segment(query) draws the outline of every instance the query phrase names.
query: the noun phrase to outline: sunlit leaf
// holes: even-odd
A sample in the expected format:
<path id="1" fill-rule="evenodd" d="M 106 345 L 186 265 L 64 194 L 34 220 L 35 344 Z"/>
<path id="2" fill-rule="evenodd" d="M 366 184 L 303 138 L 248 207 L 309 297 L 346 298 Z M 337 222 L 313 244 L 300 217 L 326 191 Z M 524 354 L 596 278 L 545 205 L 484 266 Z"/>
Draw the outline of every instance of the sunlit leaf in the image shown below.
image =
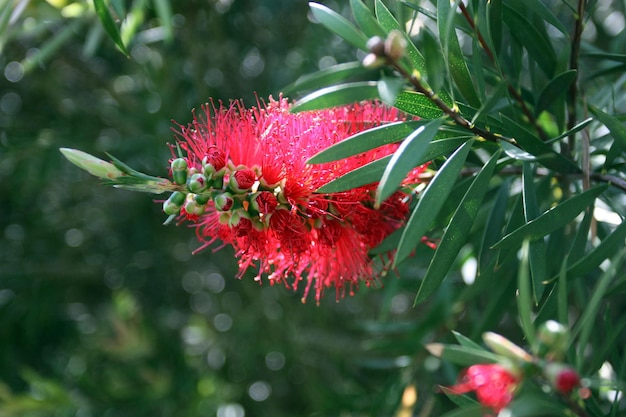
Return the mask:
<path id="1" fill-rule="evenodd" d="M 313 14 L 325 27 L 345 40 L 354 46 L 362 50 L 367 50 L 366 46 L 368 38 L 349 21 L 338 13 L 323 5 L 318 3 L 310 2 L 309 6 Z"/>
<path id="2" fill-rule="evenodd" d="M 369 73 L 374 74 L 372 70 L 364 67 L 359 61 L 334 65 L 314 73 L 301 76 L 294 82 L 283 88 L 282 91 L 285 95 L 300 91 L 308 90 L 325 87 L 350 78 L 364 75 Z"/>
<path id="3" fill-rule="evenodd" d="M 574 196 L 552 208 L 502 238 L 502 239 L 492 246 L 492 248 L 507 248 L 520 245 L 525 238 L 532 240 L 540 239 L 554 231 L 564 226 L 570 222 L 594 202 L 597 197 L 608 188 L 608 185 L 601 185 Z"/>
<path id="4" fill-rule="evenodd" d="M 426 151 L 430 143 L 437 133 L 443 121 L 442 119 L 435 119 L 419 127 L 407 137 L 393 155 L 382 176 L 375 196 L 375 205 L 378 206 L 396 191 L 398 187 L 409 171 L 415 167 L 415 160 L 419 160 Z"/>
<path id="5" fill-rule="evenodd" d="M 106 32 L 120 50 L 127 56 L 129 56 L 129 53 L 124 44 L 120 35 L 118 28 L 115 23 L 104 0 L 94 0 L 94 4 L 96 13 L 102 24 Z"/>
<path id="6" fill-rule="evenodd" d="M 448 70 L 460 92 L 470 105 L 474 107 L 481 107 L 480 99 L 477 93 L 471 77 L 455 31 L 454 20 L 454 14 L 449 0 L 438 0 L 437 2 L 438 20 L 437 18 L 440 39 L 444 55 L 447 57 L 448 65 Z"/>
<path id="7" fill-rule="evenodd" d="M 411 91 L 401 91 L 398 95 L 394 104 L 395 107 L 405 112 L 419 117 L 423 119 L 435 119 L 440 117 L 443 115 L 443 111 L 438 107 L 429 99 L 423 94 Z"/>
<path id="8" fill-rule="evenodd" d="M 439 286 L 452 266 L 461 248 L 465 243 L 487 190 L 500 154 L 498 150 L 484 166 L 475 178 L 449 223 L 421 284 L 415 299 L 415 304 L 422 302 Z"/>
<path id="9" fill-rule="evenodd" d="M 350 4 L 354 18 L 361 30 L 369 37 L 378 36 L 382 38 L 386 36 L 387 32 L 383 29 L 375 18 L 373 12 L 364 4 L 362 0 L 350 0 Z"/>
<path id="10" fill-rule="evenodd" d="M 337 143 L 327 148 L 310 158 L 306 163 L 315 164 L 329 162 L 341 159 L 385 145 L 397 142 L 405 138 L 419 127 L 425 124 L 427 121 L 404 121 L 386 124 L 360 132 Z"/>
<path id="11" fill-rule="evenodd" d="M 461 169 L 473 144 L 471 139 L 458 149 L 455 152 L 438 171 L 434 178 L 431 180 L 425 190 L 421 192 L 419 201 L 411 215 L 401 238 L 395 257 L 394 264 L 397 265 L 409 256 L 419 242 L 422 236 L 428 231 L 457 180 Z"/>
<path id="12" fill-rule="evenodd" d="M 600 109 L 590 104 L 588 107 L 592 114 L 603 124 L 608 128 L 616 143 L 622 150 L 622 152 L 626 152 L 626 128 L 622 122 L 616 118 L 604 112 Z"/>
<path id="13" fill-rule="evenodd" d="M 365 100 L 369 100 L 378 98 L 378 88 L 376 82 L 356 82 L 327 87 L 316 91 L 304 97 L 296 102 L 290 109 L 293 112 L 316 110 L 349 104 Z"/>

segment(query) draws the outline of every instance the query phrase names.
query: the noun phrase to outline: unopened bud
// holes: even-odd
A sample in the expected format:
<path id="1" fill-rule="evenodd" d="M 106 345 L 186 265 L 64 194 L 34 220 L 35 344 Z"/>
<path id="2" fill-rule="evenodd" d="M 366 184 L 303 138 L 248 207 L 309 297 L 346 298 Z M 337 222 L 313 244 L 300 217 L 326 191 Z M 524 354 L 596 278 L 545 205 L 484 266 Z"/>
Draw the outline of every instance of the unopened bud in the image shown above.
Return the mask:
<path id="1" fill-rule="evenodd" d="M 107 179 L 114 179 L 122 176 L 125 174 L 111 163 L 100 159 L 82 151 L 69 148 L 61 148 L 60 151 L 70 162 L 82 169 L 97 177 Z"/>
<path id="2" fill-rule="evenodd" d="M 199 215 L 203 214 L 205 210 L 205 206 L 203 205 L 198 204 L 194 199 L 188 199 L 185 204 L 184 208 L 187 213 L 191 215 Z"/>
<path id="3" fill-rule="evenodd" d="M 226 159 L 225 154 L 214 146 L 211 146 L 202 160 L 202 164 L 205 175 L 210 178 L 218 171 L 222 169 L 226 164 Z"/>
<path id="4" fill-rule="evenodd" d="M 263 214 L 267 214 L 271 213 L 275 210 L 278 205 L 278 201 L 275 195 L 268 191 L 260 191 L 262 192 L 255 193 L 251 200 L 251 208 L 257 212 Z"/>
<path id="5" fill-rule="evenodd" d="M 532 362 L 532 357 L 526 351 L 506 338 L 498 334 L 491 332 L 485 332 L 483 335 L 483 340 L 488 347 L 494 352 L 510 359 L 520 360 L 526 362 Z"/>
<path id="6" fill-rule="evenodd" d="M 256 175 L 253 170 L 247 169 L 236 170 L 230 177 L 229 180 L 229 184 L 233 191 L 238 192 L 250 191 L 256 180 Z"/>
<path id="7" fill-rule="evenodd" d="M 174 182 L 180 185 L 186 184 L 188 173 L 188 166 L 187 162 L 185 158 L 177 158 L 171 161 L 171 167 L 172 175 Z"/>
<path id="8" fill-rule="evenodd" d="M 553 320 L 549 320 L 545 322 L 538 328 L 535 343 L 532 350 L 540 357 L 551 360 L 561 360 L 569 343 L 569 329 L 560 323 Z"/>
<path id="9" fill-rule="evenodd" d="M 565 394 L 569 394 L 572 390 L 580 385 L 580 377 L 576 371 L 571 367 L 562 363 L 550 362 L 543 369 L 544 375 L 555 389 L 561 393 Z"/>
<path id="10" fill-rule="evenodd" d="M 407 45 L 407 42 L 404 35 L 401 31 L 397 30 L 392 30 L 388 35 L 385 41 L 384 46 L 384 52 L 387 57 L 394 60 L 400 59 L 405 53 Z"/>
<path id="11" fill-rule="evenodd" d="M 203 174 L 197 173 L 190 176 L 187 183 L 189 190 L 193 193 L 197 193 L 201 192 L 205 190 L 207 186 L 207 179 Z"/>
<path id="12" fill-rule="evenodd" d="M 222 211 L 227 211 L 231 209 L 233 205 L 234 201 L 232 195 L 229 193 L 222 193 L 217 195 L 214 199 L 214 203 L 217 210 Z"/>
<path id="13" fill-rule="evenodd" d="M 373 53 L 368 53 L 362 61 L 362 65 L 366 68 L 374 69 L 383 66 L 385 63 L 385 58 L 377 55 Z"/>
<path id="14" fill-rule="evenodd" d="M 178 214 L 186 198 L 185 194 L 179 191 L 174 191 L 167 200 L 164 201 L 163 206 L 163 210 L 165 214 L 170 215 Z"/>
<path id="15" fill-rule="evenodd" d="M 382 38 L 378 36 L 375 36 L 370 38 L 367 42 L 366 46 L 368 50 L 368 51 L 377 56 L 383 56 L 385 52 L 385 42 Z"/>

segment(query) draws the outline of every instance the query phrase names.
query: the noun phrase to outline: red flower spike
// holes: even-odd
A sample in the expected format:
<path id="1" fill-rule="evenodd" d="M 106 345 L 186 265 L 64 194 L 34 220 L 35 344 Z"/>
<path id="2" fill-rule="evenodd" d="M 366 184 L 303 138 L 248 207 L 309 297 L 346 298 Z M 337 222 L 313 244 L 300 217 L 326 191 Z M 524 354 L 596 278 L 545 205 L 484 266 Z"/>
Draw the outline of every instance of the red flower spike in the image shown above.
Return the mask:
<path id="1" fill-rule="evenodd" d="M 319 194 L 315 191 L 335 178 L 375 160 L 393 153 L 400 145 L 391 144 L 336 162 L 312 165 L 305 163 L 309 158 L 330 146 L 354 134 L 382 124 L 404 120 L 404 115 L 375 101 L 318 111 L 291 113 L 286 99 L 272 100 L 267 103 L 259 103 L 258 108 L 246 109 L 240 101 L 233 101 L 230 106 L 211 104 L 203 107 L 203 114 L 197 115 L 189 126 L 179 126 L 178 144 L 190 166 L 200 171 L 208 166 L 218 167 L 222 164 L 210 162 L 212 158 L 223 161 L 221 171 L 228 180 L 224 186 L 215 181 L 209 187 L 216 197 L 230 189 L 241 196 L 242 210 L 249 221 L 239 223 L 219 210 L 226 208 L 217 197 L 206 205 L 206 210 L 196 222 L 197 235 L 204 249 L 218 240 L 234 247 L 239 261 L 239 278 L 249 268 L 255 268 L 258 281 L 264 275 L 272 284 L 280 282 L 295 290 L 303 280 L 305 298 L 312 289 L 318 302 L 327 287 L 334 287 L 338 297 L 353 293 L 360 282 L 375 283 L 377 272 L 367 253 L 406 221 L 410 194 L 397 192 L 381 205 L 379 210 L 373 209 L 376 183 L 340 193 Z M 403 184 L 409 188 L 424 170 L 424 166 L 413 169 Z"/>
<path id="2" fill-rule="evenodd" d="M 462 394 L 474 391 L 479 402 L 483 405 L 490 408 L 496 413 L 503 409 L 510 403 L 517 388 L 520 382 L 520 378 L 509 370 L 499 364 L 482 364 L 470 366 L 464 373 L 461 382 L 450 389 L 456 394 Z"/>

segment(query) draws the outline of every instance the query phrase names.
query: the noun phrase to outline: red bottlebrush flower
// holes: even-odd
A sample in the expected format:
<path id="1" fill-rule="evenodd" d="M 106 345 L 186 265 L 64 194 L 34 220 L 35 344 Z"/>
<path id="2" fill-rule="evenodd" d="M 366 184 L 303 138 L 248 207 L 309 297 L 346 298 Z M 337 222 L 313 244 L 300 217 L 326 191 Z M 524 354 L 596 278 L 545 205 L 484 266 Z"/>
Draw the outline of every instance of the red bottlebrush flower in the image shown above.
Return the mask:
<path id="1" fill-rule="evenodd" d="M 509 370 L 499 364 L 481 364 L 470 366 L 464 373 L 461 382 L 450 389 L 456 394 L 462 394 L 474 391 L 479 402 L 483 405 L 490 408 L 496 413 L 507 406 L 511 401 L 516 390 L 520 382 L 520 378 Z"/>
<path id="2" fill-rule="evenodd" d="M 291 113 L 286 99 L 274 100 L 270 98 L 268 103 L 249 109 L 236 100 L 229 107 L 207 103 L 189 126 L 179 126 L 178 145 L 183 151 L 190 170 L 218 170 L 206 194 L 232 196 L 232 204 L 210 200 L 195 224 L 202 249 L 218 241 L 234 246 L 239 261 L 240 278 L 249 267 L 257 267 L 257 281 L 264 275 L 273 283 L 281 282 L 296 289 L 301 282 L 305 281 L 304 300 L 313 287 L 318 302 L 326 287 L 334 287 L 339 298 L 348 289 L 351 294 L 361 281 L 368 283 L 375 279 L 376 271 L 367 253 L 404 222 L 408 213 L 409 196 L 403 192 L 397 192 L 382 204 L 379 210 L 374 209 L 374 184 L 339 193 L 321 194 L 314 191 L 335 178 L 395 151 L 398 144 L 387 145 L 353 157 L 327 164 L 307 165 L 306 160 L 324 149 L 356 133 L 385 123 L 403 120 L 404 116 L 396 110 L 372 101 L 327 110 Z M 417 167 L 407 178 L 415 179 L 426 167 Z"/>

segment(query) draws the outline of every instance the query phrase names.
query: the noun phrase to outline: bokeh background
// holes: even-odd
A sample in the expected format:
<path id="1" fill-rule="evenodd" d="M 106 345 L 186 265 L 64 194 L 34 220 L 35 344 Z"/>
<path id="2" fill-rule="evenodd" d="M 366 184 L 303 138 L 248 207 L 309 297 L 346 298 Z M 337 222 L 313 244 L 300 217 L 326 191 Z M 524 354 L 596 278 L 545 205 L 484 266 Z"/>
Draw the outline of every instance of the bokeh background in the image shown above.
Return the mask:
<path id="1" fill-rule="evenodd" d="M 191 255 L 197 244 L 191 228 L 160 225 L 166 218 L 152 196 L 107 188 L 65 160 L 57 149 L 71 146 L 104 158 L 107 151 L 142 172 L 166 177 L 173 122 L 189 123 L 192 110 L 208 100 L 242 99 L 254 106 L 258 97 L 278 96 L 282 88 L 304 74 L 357 58 L 352 48 L 314 22 L 305 0 L 212 0 L 111 2 L 120 16 L 126 16 L 136 30 L 127 33 L 130 58 L 120 53 L 104 32 L 89 1 L 5 1 L 1 6 L 0 105 L 0 416 L 218 416 L 222 417 L 366 414 L 394 414 L 405 386 L 415 379 L 416 355 L 426 355 L 416 343 L 431 331 L 421 310 L 410 309 L 418 280 L 386 277 L 384 289 L 367 290 L 337 303 L 332 292 L 318 306 L 285 289 L 254 283 L 251 275 L 237 281 L 235 260 L 230 249 Z M 327 5 L 339 11 L 346 5 L 326 1 Z"/>
<path id="2" fill-rule="evenodd" d="M 281 287 L 255 283 L 251 274 L 236 280 L 236 262 L 230 249 L 190 254 L 198 246 L 193 229 L 161 225 L 166 217 L 152 196 L 108 188 L 61 157 L 59 147 L 77 148 L 104 158 L 107 151 L 142 172 L 165 177 L 174 120 L 184 125 L 192 119 L 191 111 L 209 100 L 243 99 L 249 105 L 279 92 L 298 77 L 338 63 L 359 59 L 354 49 L 316 23 L 305 0 L 111 0 L 112 14 L 124 22 L 121 30 L 131 56 L 125 57 L 105 34 L 89 0 L 0 0 L 0 417 L 110 417 L 379 416 L 439 415 L 455 406 L 437 390 L 437 384 L 453 384 L 459 370 L 427 354 L 424 343 L 452 341 L 451 328 L 475 339 L 487 328 L 513 337 L 515 306 L 463 283 L 460 266 L 467 257 L 462 252 L 454 271 L 429 301 L 413 309 L 413 300 L 432 251 L 424 246 L 395 273 L 383 278 L 381 288 L 362 288 L 356 296 L 337 301 L 330 292 L 318 306 Z M 588 21 L 594 43 L 623 54 L 624 4 L 606 1 Z M 347 1 L 322 1 L 329 7 L 349 15 Z M 388 1 L 391 10 L 404 10 L 397 1 Z M 513 279 L 504 289 L 514 291 Z"/>

